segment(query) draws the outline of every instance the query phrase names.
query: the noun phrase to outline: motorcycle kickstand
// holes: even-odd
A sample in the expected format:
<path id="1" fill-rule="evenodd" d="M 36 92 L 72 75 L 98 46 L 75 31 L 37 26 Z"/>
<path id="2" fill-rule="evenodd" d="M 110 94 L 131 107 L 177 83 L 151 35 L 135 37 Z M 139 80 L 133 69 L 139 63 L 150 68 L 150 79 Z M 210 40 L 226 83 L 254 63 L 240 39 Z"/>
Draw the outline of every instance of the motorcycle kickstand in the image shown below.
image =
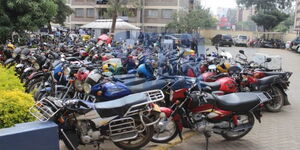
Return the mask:
<path id="1" fill-rule="evenodd" d="M 205 131 L 204 134 L 206 140 L 205 149 L 206 150 L 208 150 L 209 140 L 209 139 L 211 136 L 211 132 L 209 131 Z"/>

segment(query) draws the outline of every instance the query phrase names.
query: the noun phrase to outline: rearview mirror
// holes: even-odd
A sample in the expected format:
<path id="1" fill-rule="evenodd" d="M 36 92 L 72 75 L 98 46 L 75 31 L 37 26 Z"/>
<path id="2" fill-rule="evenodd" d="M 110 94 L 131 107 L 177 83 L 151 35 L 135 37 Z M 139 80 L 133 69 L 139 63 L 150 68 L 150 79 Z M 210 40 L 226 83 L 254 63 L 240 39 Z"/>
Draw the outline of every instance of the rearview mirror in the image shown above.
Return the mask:
<path id="1" fill-rule="evenodd" d="M 271 62 L 273 60 L 271 58 L 267 58 L 266 61 L 267 62 Z"/>

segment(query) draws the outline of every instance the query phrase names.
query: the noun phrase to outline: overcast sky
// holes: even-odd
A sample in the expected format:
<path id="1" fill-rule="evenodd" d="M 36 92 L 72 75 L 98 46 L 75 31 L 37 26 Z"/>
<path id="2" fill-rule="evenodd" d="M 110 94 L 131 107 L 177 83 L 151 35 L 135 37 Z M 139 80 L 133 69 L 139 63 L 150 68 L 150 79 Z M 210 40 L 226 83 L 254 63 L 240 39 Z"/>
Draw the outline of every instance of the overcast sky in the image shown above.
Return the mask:
<path id="1" fill-rule="evenodd" d="M 207 8 L 211 8 L 211 10 L 212 10 L 215 15 L 218 7 L 229 8 L 235 8 L 237 6 L 236 1 L 237 0 L 201 0 L 202 7 L 203 6 Z"/>

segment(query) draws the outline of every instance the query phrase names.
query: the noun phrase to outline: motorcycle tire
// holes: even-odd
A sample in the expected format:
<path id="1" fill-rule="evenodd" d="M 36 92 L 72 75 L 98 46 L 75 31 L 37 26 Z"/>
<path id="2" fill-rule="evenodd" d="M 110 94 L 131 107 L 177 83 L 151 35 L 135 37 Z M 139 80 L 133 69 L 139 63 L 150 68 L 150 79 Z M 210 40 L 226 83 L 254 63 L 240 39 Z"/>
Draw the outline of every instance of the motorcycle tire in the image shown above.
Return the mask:
<path id="1" fill-rule="evenodd" d="M 141 133 L 138 134 L 143 134 L 142 139 L 143 137 L 142 141 L 135 144 L 131 144 L 131 143 L 133 140 L 124 141 L 118 142 L 114 142 L 115 145 L 121 149 L 128 150 L 137 150 L 145 146 L 150 142 L 154 132 L 154 128 L 153 126 L 149 126 Z M 129 143 L 124 143 L 124 142 L 128 142 Z M 139 135 L 138 136 L 139 138 Z"/>
<path id="2" fill-rule="evenodd" d="M 174 126 L 174 128 L 175 128 L 173 133 L 168 136 L 170 137 L 166 137 L 159 139 L 158 136 L 156 137 L 157 132 L 156 129 L 157 128 L 159 127 L 155 127 L 154 134 L 151 140 L 152 142 L 157 143 L 167 143 L 174 139 L 179 133 L 179 131 L 178 126 L 177 126 L 175 121 L 173 119 L 172 122 Z M 160 132 L 159 130 L 158 132 Z"/>
<path id="3" fill-rule="evenodd" d="M 284 106 L 285 101 L 285 97 L 283 93 L 282 94 L 282 90 L 277 87 L 273 87 L 270 91 L 271 92 L 270 95 L 271 95 L 273 99 L 269 102 L 265 104 L 265 107 L 267 111 L 272 112 L 280 112 L 282 107 Z"/>
<path id="4" fill-rule="evenodd" d="M 249 124 L 252 126 L 252 127 L 249 128 L 244 131 L 240 134 L 236 136 L 233 136 L 228 133 L 230 132 L 234 132 L 236 131 L 231 131 L 229 130 L 221 133 L 222 137 L 229 141 L 237 140 L 243 137 L 249 133 L 253 127 L 254 126 L 255 120 L 255 119 L 252 113 L 249 113 L 244 115 L 247 115 Z M 231 121 L 233 121 L 232 119 Z"/>
<path id="5" fill-rule="evenodd" d="M 39 78 L 37 79 L 36 79 L 29 84 L 25 91 L 27 93 L 33 92 L 36 85 L 40 83 L 41 85 L 43 81 L 43 78 Z"/>

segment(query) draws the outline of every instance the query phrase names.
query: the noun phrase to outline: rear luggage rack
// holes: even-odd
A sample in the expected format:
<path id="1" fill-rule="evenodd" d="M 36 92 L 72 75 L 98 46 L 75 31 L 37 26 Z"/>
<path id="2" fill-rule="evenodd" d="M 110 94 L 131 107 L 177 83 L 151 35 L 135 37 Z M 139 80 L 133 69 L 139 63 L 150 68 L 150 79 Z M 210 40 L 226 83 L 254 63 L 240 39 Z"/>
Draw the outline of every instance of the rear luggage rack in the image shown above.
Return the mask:
<path id="1" fill-rule="evenodd" d="M 264 103 L 272 99 L 272 98 L 269 93 L 265 92 L 260 92 L 262 93 L 256 93 L 256 94 L 259 98 L 261 101 L 262 102 Z"/>
<path id="2" fill-rule="evenodd" d="M 54 102 L 59 99 L 52 97 L 47 97 L 41 100 L 36 102 L 33 106 L 29 108 L 29 113 L 42 122 L 46 122 L 54 116 L 54 115 L 61 109 L 57 107 Z M 49 105 L 51 105 L 51 108 L 50 106 L 46 106 Z M 46 103 L 47 105 L 45 105 Z"/>
<path id="3" fill-rule="evenodd" d="M 124 116 L 128 116 L 132 115 L 137 114 L 139 113 L 141 109 L 145 109 L 145 111 L 150 109 L 148 106 L 147 108 L 148 104 L 158 102 L 164 100 L 164 95 L 162 91 L 160 90 L 152 90 L 150 91 L 145 92 L 143 93 L 147 95 L 147 102 L 142 103 L 131 106 L 125 114 Z"/>

